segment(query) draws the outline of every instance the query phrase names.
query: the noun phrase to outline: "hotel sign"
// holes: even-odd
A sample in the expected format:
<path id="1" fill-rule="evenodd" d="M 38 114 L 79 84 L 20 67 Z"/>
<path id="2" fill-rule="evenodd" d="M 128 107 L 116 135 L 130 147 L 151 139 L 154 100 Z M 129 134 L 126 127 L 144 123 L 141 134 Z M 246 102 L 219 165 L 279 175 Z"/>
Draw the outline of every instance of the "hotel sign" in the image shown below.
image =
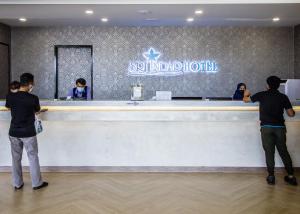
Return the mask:
<path id="1" fill-rule="evenodd" d="M 176 76 L 183 75 L 189 73 L 218 73 L 218 65 L 215 61 L 211 60 L 184 60 L 164 61 L 160 60 L 162 53 L 158 52 L 153 48 L 150 48 L 147 52 L 143 53 L 144 61 L 130 61 L 128 68 L 128 76 Z"/>

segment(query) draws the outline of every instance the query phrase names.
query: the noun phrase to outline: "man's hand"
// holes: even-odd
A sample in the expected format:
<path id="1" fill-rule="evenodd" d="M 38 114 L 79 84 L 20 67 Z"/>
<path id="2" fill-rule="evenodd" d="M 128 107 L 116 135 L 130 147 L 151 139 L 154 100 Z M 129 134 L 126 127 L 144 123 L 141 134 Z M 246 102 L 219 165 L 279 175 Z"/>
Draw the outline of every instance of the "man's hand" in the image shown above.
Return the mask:
<path id="1" fill-rule="evenodd" d="M 43 109 L 42 109 L 38 112 L 36 112 L 36 116 L 37 115 L 41 113 L 43 113 L 49 110 L 45 108 Z"/>
<path id="2" fill-rule="evenodd" d="M 249 90 L 245 90 L 244 92 L 244 96 L 243 101 L 247 103 L 251 102 L 251 97 L 250 99 L 251 94 Z"/>
<path id="3" fill-rule="evenodd" d="M 250 97 L 251 95 L 250 91 L 247 89 L 244 91 L 244 97 Z"/>
<path id="4" fill-rule="evenodd" d="M 291 109 L 287 109 L 286 112 L 289 117 L 294 117 L 295 116 L 295 112 L 292 107 Z"/>
<path id="5" fill-rule="evenodd" d="M 47 112 L 49 110 L 46 108 L 44 108 L 40 110 L 41 114 L 43 112 Z"/>

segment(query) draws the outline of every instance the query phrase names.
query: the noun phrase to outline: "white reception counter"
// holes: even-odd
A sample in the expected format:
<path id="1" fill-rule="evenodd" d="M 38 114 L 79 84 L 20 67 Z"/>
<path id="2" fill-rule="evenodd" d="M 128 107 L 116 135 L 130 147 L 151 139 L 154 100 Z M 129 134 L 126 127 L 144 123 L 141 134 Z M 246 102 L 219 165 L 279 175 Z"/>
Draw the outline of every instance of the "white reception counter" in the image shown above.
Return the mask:
<path id="1" fill-rule="evenodd" d="M 244 104 L 243 102 L 227 101 L 144 101 L 140 102 L 122 101 L 41 101 L 41 105 L 50 110 L 41 115 L 44 127 L 44 132 L 38 136 L 39 144 L 40 163 L 44 170 L 65 171 L 197 171 L 213 170 L 222 171 L 249 168 L 257 169 L 265 166 L 264 155 L 260 140 L 258 106 L 254 104 Z M 11 113 L 4 108 L 4 102 L 0 102 L 0 170 L 8 170 L 11 165 L 11 159 L 8 134 Z M 300 115 L 296 114 L 300 111 L 299 103 L 295 103 L 296 117 L 287 119 L 286 123 L 288 131 L 287 136 L 287 143 L 295 166 L 300 168 Z M 277 166 L 281 167 L 282 163 L 276 155 Z M 27 158 L 24 158 L 24 166 L 28 165 Z"/>

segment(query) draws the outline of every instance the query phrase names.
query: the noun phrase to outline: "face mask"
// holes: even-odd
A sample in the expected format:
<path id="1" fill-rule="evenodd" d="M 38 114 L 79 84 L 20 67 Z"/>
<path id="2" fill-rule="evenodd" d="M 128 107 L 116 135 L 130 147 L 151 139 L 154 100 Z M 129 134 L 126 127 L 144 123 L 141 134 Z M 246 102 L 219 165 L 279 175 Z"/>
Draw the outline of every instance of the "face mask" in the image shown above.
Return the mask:
<path id="1" fill-rule="evenodd" d="M 84 88 L 80 87 L 77 87 L 77 91 L 81 93 L 84 91 Z"/>
<path id="2" fill-rule="evenodd" d="M 31 87 L 29 89 L 29 93 L 31 93 L 33 89 L 33 86 L 32 85 L 28 86 Z"/>
<path id="3" fill-rule="evenodd" d="M 9 90 L 12 92 L 10 93 L 16 93 L 20 90 L 16 89 L 12 90 L 14 89 Z"/>

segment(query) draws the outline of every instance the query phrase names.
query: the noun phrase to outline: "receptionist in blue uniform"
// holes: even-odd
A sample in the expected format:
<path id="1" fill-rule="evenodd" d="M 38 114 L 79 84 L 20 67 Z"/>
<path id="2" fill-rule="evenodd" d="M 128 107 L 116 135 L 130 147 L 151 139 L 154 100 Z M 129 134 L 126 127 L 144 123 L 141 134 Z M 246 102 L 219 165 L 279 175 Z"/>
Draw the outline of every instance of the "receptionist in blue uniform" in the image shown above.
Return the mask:
<path id="1" fill-rule="evenodd" d="M 91 93 L 90 86 L 89 88 L 86 84 L 86 80 L 82 78 L 80 78 L 76 80 L 76 87 L 75 87 L 69 91 L 67 99 L 81 100 L 91 100 Z"/>

